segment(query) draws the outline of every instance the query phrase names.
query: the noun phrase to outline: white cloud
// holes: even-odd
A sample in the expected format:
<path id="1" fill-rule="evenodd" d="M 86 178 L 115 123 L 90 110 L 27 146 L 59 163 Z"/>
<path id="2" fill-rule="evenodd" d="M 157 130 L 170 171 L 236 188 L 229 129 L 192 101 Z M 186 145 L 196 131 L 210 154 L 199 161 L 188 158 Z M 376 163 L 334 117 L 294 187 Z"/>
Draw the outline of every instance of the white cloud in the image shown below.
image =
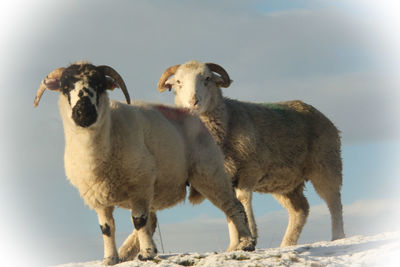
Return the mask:
<path id="1" fill-rule="evenodd" d="M 31 113 L 32 119 L 44 116 L 39 109 L 47 114 L 56 114 L 55 96 L 49 93 L 44 96 L 41 104 L 34 114 L 30 112 L 33 95 L 41 79 L 52 69 L 83 58 L 98 64 L 110 64 L 122 74 L 133 97 L 152 101 L 172 102 L 172 95 L 159 94 L 156 89 L 157 79 L 167 66 L 195 59 L 219 63 L 227 69 L 234 81 L 233 86 L 224 91 L 227 96 L 247 100 L 268 102 L 292 99 L 302 99 L 326 112 L 342 130 L 345 141 L 394 138 L 398 136 L 398 129 L 395 125 L 397 106 L 397 84 L 391 78 L 399 75 L 383 76 L 383 71 L 388 72 L 387 66 L 393 59 L 387 51 L 389 47 L 395 52 L 388 35 L 388 23 L 371 29 L 371 24 L 379 21 L 380 9 L 371 17 L 372 21 L 347 9 L 324 4 L 315 9 L 290 9 L 284 12 L 262 14 L 256 11 L 257 1 L 245 6 L 240 1 L 206 2 L 187 2 L 183 4 L 173 1 L 167 3 L 142 1 L 113 3 L 112 7 L 101 1 L 62 1 L 55 5 L 50 5 L 45 1 L 39 1 L 29 14 L 17 12 L 19 5 L 11 6 L 10 14 L 16 14 L 10 21 L 17 26 L 14 30 L 8 30 L 9 36 L 3 44 L 3 60 L 14 64 L 12 69 L 4 65 L 5 87 L 19 88 L 7 93 L 8 97 L 21 99 L 23 105 L 17 108 L 10 103 L 5 103 L 5 109 L 14 109 L 17 116 Z M 121 92 L 113 92 L 112 98 L 123 99 Z M 46 15 L 37 17 L 44 9 Z M 364 7 L 368 15 L 372 11 Z"/>

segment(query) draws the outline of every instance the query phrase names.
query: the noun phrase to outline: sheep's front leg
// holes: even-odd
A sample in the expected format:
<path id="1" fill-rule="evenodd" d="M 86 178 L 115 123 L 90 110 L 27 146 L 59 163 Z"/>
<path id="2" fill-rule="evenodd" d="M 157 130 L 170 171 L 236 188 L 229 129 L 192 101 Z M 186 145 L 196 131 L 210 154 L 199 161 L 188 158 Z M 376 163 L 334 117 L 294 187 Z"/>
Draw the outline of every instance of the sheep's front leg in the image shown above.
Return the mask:
<path id="1" fill-rule="evenodd" d="M 113 265 L 119 262 L 118 254 L 116 249 L 115 238 L 115 225 L 113 217 L 113 213 L 114 207 L 109 207 L 103 208 L 96 209 L 97 215 L 98 215 L 98 219 L 103 236 L 104 244 L 104 259 L 103 263 L 107 265 Z"/>
<path id="2" fill-rule="evenodd" d="M 256 243 L 258 237 L 257 228 L 254 216 L 252 205 L 252 190 L 240 188 L 238 187 L 236 190 L 236 195 L 238 199 L 242 204 L 245 210 L 245 212 L 247 216 L 248 221 L 250 230 L 253 237 Z"/>
<path id="3" fill-rule="evenodd" d="M 137 207 L 132 209 L 132 218 L 136 232 L 137 231 L 140 247 L 140 251 L 138 255 L 138 260 L 150 260 L 154 258 L 157 254 L 157 250 L 152 238 L 154 231 L 152 229 L 156 219 L 154 212 L 149 213 L 148 207 Z"/>
<path id="4" fill-rule="evenodd" d="M 256 245 L 257 241 L 258 234 L 257 233 L 257 228 L 252 207 L 252 191 L 247 189 L 239 188 L 236 189 L 236 194 L 237 198 L 242 204 L 244 208 L 248 221 L 250 231 L 254 240 L 254 245 Z M 228 217 L 228 223 L 230 238 L 230 244 L 227 250 L 228 251 L 232 251 L 236 249 L 239 245 L 239 240 L 238 238 L 239 234 L 235 225 Z"/>
<path id="5" fill-rule="evenodd" d="M 121 261 L 127 261 L 132 260 L 137 256 L 140 251 L 140 246 L 138 236 L 138 231 L 134 229 L 134 232 L 128 237 L 120 248 L 118 252 Z M 155 212 L 150 212 L 148 217 L 147 222 L 148 227 L 150 227 L 150 232 L 153 237 L 157 224 L 157 218 Z"/>

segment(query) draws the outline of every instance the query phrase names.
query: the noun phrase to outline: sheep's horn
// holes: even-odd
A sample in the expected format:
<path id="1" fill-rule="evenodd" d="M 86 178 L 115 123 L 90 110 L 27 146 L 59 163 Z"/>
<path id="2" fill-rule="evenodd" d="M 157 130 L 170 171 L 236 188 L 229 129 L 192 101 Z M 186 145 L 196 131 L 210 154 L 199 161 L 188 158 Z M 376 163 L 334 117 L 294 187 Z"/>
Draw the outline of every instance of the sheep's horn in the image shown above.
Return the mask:
<path id="1" fill-rule="evenodd" d="M 171 90 L 171 88 L 169 87 L 165 87 L 165 83 L 169 77 L 175 74 L 180 65 L 175 65 L 166 69 L 162 75 L 161 76 L 157 86 L 158 87 L 158 91 L 161 92 L 165 91 L 166 89 Z"/>
<path id="2" fill-rule="evenodd" d="M 205 63 L 206 65 L 210 70 L 219 74 L 223 80 L 223 82 L 220 86 L 225 88 L 229 87 L 232 81 L 231 81 L 229 76 L 227 72 L 219 65 L 214 63 Z"/>
<path id="3" fill-rule="evenodd" d="M 36 96 L 34 100 L 34 108 L 38 105 L 42 95 L 47 88 L 51 90 L 56 91 L 60 90 L 60 85 L 59 80 L 61 76 L 63 71 L 66 68 L 63 67 L 56 69 L 51 72 L 47 76 L 41 83 L 36 94 Z"/>
<path id="4" fill-rule="evenodd" d="M 112 67 L 105 65 L 97 66 L 97 68 L 103 72 L 103 74 L 108 76 L 114 79 L 123 92 L 126 99 L 127 104 L 130 104 L 130 97 L 126 87 L 125 83 L 122 78 Z"/>

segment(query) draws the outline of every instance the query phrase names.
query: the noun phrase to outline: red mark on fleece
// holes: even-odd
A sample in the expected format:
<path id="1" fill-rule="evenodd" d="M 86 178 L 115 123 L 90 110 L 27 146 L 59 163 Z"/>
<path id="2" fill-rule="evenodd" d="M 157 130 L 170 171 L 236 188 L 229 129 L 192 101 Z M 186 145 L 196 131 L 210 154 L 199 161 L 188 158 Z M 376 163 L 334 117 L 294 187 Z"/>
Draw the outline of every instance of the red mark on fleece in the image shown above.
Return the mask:
<path id="1" fill-rule="evenodd" d="M 191 114 L 190 110 L 186 108 L 174 108 L 166 106 L 160 105 L 156 105 L 157 109 L 169 120 L 172 121 L 181 122 Z M 200 119 L 201 118 L 196 118 L 199 120 L 200 126 L 200 132 L 198 132 L 202 135 L 206 135 L 212 137 L 207 128 L 204 124 Z"/>
<path id="2" fill-rule="evenodd" d="M 189 110 L 188 109 L 178 108 L 174 108 L 161 105 L 157 105 L 158 110 L 168 119 L 172 121 L 181 121 L 186 118 L 189 114 Z"/>

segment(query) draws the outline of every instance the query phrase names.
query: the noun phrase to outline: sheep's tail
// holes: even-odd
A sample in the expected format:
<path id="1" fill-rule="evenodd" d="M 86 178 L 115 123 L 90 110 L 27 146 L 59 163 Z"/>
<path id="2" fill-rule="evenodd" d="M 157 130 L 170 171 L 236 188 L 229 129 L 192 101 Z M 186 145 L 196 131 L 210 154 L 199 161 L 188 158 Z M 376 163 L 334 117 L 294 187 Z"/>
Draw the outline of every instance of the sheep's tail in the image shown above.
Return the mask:
<path id="1" fill-rule="evenodd" d="M 194 205 L 199 204 L 206 198 L 194 188 L 191 185 L 190 187 L 190 191 L 188 199 L 189 199 L 190 203 Z"/>

